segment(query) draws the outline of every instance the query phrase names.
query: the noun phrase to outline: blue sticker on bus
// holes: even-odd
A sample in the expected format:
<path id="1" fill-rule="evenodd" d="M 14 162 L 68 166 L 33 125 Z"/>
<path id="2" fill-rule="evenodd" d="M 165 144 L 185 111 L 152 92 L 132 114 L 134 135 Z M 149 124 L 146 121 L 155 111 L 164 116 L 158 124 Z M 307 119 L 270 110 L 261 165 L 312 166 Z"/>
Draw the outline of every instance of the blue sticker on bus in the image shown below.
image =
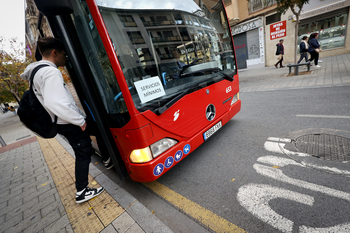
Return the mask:
<path id="1" fill-rule="evenodd" d="M 188 154 L 190 152 L 191 148 L 189 144 L 186 144 L 183 149 L 184 153 L 184 154 Z"/>
<path id="2" fill-rule="evenodd" d="M 182 158 L 183 154 L 181 150 L 177 151 L 174 157 L 176 162 L 180 161 Z"/>
<path id="3" fill-rule="evenodd" d="M 165 161 L 164 165 L 166 168 L 170 168 L 173 164 L 174 163 L 174 159 L 171 155 L 170 157 L 168 157 Z"/>
<path id="4" fill-rule="evenodd" d="M 155 176 L 159 176 L 163 171 L 164 169 L 164 165 L 160 163 L 161 164 L 157 164 L 154 169 L 153 172 L 153 173 Z"/>

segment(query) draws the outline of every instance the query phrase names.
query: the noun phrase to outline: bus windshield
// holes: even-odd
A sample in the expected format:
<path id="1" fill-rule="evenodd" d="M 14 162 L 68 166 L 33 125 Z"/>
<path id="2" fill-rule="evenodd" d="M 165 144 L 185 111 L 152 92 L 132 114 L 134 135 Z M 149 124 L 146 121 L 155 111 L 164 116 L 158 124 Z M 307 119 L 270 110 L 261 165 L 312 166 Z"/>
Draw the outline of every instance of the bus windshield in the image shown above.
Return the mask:
<path id="1" fill-rule="evenodd" d="M 236 68 L 230 31 L 223 5 L 221 0 L 216 1 L 210 0 L 197 1 L 189 0 L 131 0 L 125 1 L 117 0 L 96 0 L 97 4 L 116 52 L 136 108 L 141 112 L 148 110 L 154 111 L 167 104 L 178 96 L 191 90 L 199 90 L 192 88 L 197 86 L 201 88 L 211 85 L 224 79 L 233 80 L 233 76 L 236 72 Z M 121 95 L 116 94 L 113 101 L 118 101 Z"/>

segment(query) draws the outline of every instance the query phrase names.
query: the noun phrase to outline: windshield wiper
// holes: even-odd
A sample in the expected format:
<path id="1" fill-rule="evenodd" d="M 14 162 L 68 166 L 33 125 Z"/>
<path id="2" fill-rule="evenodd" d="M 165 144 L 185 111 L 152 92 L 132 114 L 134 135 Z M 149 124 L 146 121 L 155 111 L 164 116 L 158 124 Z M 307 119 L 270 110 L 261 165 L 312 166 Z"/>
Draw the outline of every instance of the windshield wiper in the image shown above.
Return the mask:
<path id="1" fill-rule="evenodd" d="M 157 115 L 161 115 L 163 113 L 170 107 L 174 104 L 180 99 L 184 96 L 197 90 L 201 89 L 202 87 L 198 86 L 202 83 L 205 83 L 205 81 L 201 81 L 189 86 L 181 93 L 173 98 L 164 105 L 155 109 L 154 111 Z M 234 79 L 232 74 L 232 76 L 227 74 L 222 71 L 218 71 L 217 73 L 222 74 L 224 79 L 225 79 L 232 82 Z M 207 84 L 206 86 L 208 86 Z"/>
<path id="2" fill-rule="evenodd" d="M 184 96 L 197 90 L 201 89 L 202 88 L 198 85 L 204 82 L 202 81 L 189 86 L 188 88 L 178 95 L 173 98 L 164 105 L 160 107 L 159 107 L 154 110 L 157 115 L 160 115 L 166 111 L 164 110 L 166 110 L 174 104 L 180 99 Z"/>
<path id="3" fill-rule="evenodd" d="M 227 80 L 232 82 L 233 81 L 234 81 L 233 75 L 231 76 L 232 75 L 228 75 L 222 71 L 218 71 L 218 73 L 222 74 L 224 77 L 223 78 Z"/>
<path id="4" fill-rule="evenodd" d="M 234 82 L 233 73 L 230 75 L 227 74 L 222 70 L 216 67 L 214 68 L 207 68 L 199 70 L 194 71 L 181 75 L 181 77 L 197 74 L 195 73 L 201 73 L 210 72 L 214 74 L 217 73 L 221 74 L 225 77 L 222 77 L 227 80 L 232 82 L 233 80 Z"/>

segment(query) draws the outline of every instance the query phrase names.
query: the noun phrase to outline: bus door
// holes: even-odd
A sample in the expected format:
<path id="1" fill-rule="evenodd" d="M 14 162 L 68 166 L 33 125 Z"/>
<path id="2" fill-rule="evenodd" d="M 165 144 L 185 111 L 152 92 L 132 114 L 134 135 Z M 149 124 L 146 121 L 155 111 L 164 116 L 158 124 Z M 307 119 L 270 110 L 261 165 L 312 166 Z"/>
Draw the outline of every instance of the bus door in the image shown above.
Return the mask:
<path id="1" fill-rule="evenodd" d="M 93 77 L 97 75 L 106 79 L 110 76 L 111 70 L 111 66 L 104 50 L 101 50 L 102 42 L 99 46 L 89 41 L 84 45 L 92 47 L 84 49 L 89 50 L 88 60 L 84 55 L 84 51 L 77 34 L 76 26 L 79 25 L 79 17 L 76 18 L 74 23 L 70 15 L 74 10 L 71 4 L 67 4 L 67 2 L 35 1 L 38 9 L 46 15 L 50 27 L 55 37 L 60 39 L 65 45 L 68 58 L 66 66 L 81 103 L 87 116 L 91 119 L 95 120 L 100 131 L 104 145 L 100 142 L 99 148 L 104 147 L 104 151 L 109 154 L 115 166 L 116 171 L 121 179 L 127 177 L 127 172 L 123 161 L 110 131 L 110 127 L 120 127 L 128 122 L 130 117 L 127 111 L 123 111 L 126 104 L 119 106 L 119 115 L 110 115 L 106 113 L 106 108 L 102 107 L 111 105 L 111 103 L 99 95 L 99 88 L 110 88 L 104 83 L 100 82 L 100 85 L 96 85 Z M 41 57 L 37 49 L 36 53 L 36 57 L 39 61 Z M 42 16 L 38 20 L 38 27 L 40 30 Z M 90 69 L 94 67 L 98 69 Z M 88 40 L 92 38 L 85 38 Z"/>

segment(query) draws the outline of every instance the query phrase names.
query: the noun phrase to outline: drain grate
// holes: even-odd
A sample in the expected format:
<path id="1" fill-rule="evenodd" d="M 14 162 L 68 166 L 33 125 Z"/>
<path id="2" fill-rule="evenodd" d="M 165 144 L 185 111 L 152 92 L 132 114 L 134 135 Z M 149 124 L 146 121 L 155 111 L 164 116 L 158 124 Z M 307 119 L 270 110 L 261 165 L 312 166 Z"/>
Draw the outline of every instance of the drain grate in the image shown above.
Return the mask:
<path id="1" fill-rule="evenodd" d="M 350 139 L 343 137 L 335 135 L 327 134 L 307 134 L 309 135 L 304 135 L 297 138 L 295 142 L 295 145 L 298 150 L 307 154 L 313 155 L 313 156 L 327 160 L 336 161 L 350 161 Z"/>

